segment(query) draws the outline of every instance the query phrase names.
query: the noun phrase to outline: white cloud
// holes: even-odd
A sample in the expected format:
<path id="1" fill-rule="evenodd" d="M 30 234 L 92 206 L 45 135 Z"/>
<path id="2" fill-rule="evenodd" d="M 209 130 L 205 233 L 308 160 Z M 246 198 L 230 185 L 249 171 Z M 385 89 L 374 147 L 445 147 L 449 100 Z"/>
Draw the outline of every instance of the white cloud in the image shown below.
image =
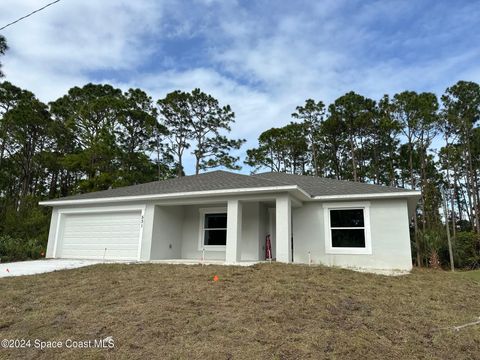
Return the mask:
<path id="1" fill-rule="evenodd" d="M 272 119 L 279 119 L 281 115 L 281 111 L 278 105 L 275 101 L 269 94 L 238 83 L 212 70 L 203 68 L 199 68 L 188 71 L 179 72 L 175 71 L 169 71 L 157 74 L 151 74 L 140 77 L 131 82 L 120 84 L 121 88 L 126 89 L 130 87 L 140 87 L 146 90 L 155 100 L 164 97 L 166 93 L 179 89 L 185 91 L 190 91 L 197 87 L 208 93 L 213 94 L 219 101 L 223 105 L 227 104 L 231 105 L 236 115 L 236 122 L 233 127 L 232 132 L 233 136 L 240 138 L 246 138 L 250 140 L 255 140 L 258 134 L 266 128 L 277 125 Z M 250 141 L 250 146 L 254 146 L 254 141 Z"/>
<path id="2" fill-rule="evenodd" d="M 291 121 L 290 114 L 309 97 L 329 103 L 350 89 L 377 99 L 385 93 L 393 93 L 407 89 L 440 93 L 448 86 L 460 79 L 480 81 L 480 66 L 476 60 L 480 54 L 475 44 L 479 37 L 473 33 L 464 47 L 450 52 L 432 46 L 431 41 L 442 43 L 462 39 L 476 15 L 474 8 L 452 9 L 455 26 L 451 32 L 441 9 L 432 8 L 432 13 L 423 12 L 422 5 L 396 1 L 359 2 L 338 0 L 286 3 L 253 2 L 246 7 L 243 2 L 229 1 L 199 0 L 187 3 L 146 0 L 105 0 L 99 1 L 63 0 L 57 4 L 3 31 L 11 48 L 2 60 L 7 80 L 33 91 L 44 101 L 50 101 L 65 93 L 70 87 L 98 79 L 123 88 L 141 87 L 156 99 L 175 89 L 190 90 L 198 86 L 234 108 L 237 120 L 231 136 L 249 139 L 245 149 L 254 146 L 259 133 L 273 126 L 281 126 Z M 40 2 L 33 0 L 3 0 L 0 24 L 6 23 L 40 6 Z M 184 50 L 190 53 L 187 60 L 177 57 L 175 45 L 164 48 L 164 43 L 196 41 L 201 45 Z M 415 25 L 420 29 L 418 34 L 409 32 L 415 20 L 424 13 L 424 17 Z M 459 22 L 460 14 L 465 24 Z"/>
<path id="3" fill-rule="evenodd" d="M 156 1 L 120 1 L 110 0 L 98 2 L 75 0 L 73 1 L 62 1 L 4 30 L 10 49 L 3 60 L 6 79 L 34 91 L 41 99 L 49 100 L 64 93 L 69 87 L 89 82 L 88 71 L 97 71 L 103 69 L 128 71 L 133 68 L 152 52 L 152 48 L 143 42 L 142 35 L 146 33 L 154 33 L 162 15 L 162 8 Z M 2 6 L 10 11 L 0 12 L 0 23 L 6 23 L 40 7 L 40 2 L 32 0 L 14 1 L 4 0 Z"/>

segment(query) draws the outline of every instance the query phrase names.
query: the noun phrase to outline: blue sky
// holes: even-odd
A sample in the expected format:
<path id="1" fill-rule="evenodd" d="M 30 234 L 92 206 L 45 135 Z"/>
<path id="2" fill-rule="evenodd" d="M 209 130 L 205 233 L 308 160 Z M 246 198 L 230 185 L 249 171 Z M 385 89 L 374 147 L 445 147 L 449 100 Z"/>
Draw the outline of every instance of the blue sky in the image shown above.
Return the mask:
<path id="1" fill-rule="evenodd" d="M 122 88 L 140 87 L 156 99 L 175 89 L 189 90 L 198 87 L 233 107 L 237 120 L 231 136 L 247 138 L 245 149 L 256 145 L 257 134 L 273 126 L 281 126 L 291 121 L 290 114 L 307 98 L 322 100 L 327 103 L 351 90 L 378 99 L 385 93 L 392 94 L 405 90 L 430 91 L 440 94 L 450 85 L 461 79 L 480 82 L 480 1 L 370 1 L 338 0 L 310 1 L 197 1 L 105 0 L 99 1 L 63 0 L 57 4 L 3 31 L 11 48 L 2 60 L 7 80 L 35 92 L 41 100 L 50 101 L 64 94 L 70 87 L 91 82 L 107 82 Z M 0 26 L 47 3 L 39 0 L 2 0 L 0 7 Z"/>

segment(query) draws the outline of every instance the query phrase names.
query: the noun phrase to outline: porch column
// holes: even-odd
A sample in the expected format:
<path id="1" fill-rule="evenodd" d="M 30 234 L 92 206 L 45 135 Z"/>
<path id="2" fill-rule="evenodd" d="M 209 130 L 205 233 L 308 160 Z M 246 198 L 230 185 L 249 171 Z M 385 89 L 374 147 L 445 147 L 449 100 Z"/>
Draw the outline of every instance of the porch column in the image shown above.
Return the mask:
<path id="1" fill-rule="evenodd" d="M 49 232 L 48 239 L 46 254 L 46 258 L 54 258 L 57 254 L 55 247 L 57 245 L 55 239 L 61 234 L 57 234 L 60 228 L 61 215 L 59 213 L 58 208 L 54 207 L 53 206 L 52 212 Z"/>
<path id="2" fill-rule="evenodd" d="M 151 251 L 153 235 L 154 220 L 155 214 L 155 205 L 151 204 L 148 204 L 145 209 L 143 214 L 142 231 L 142 237 L 140 250 L 139 255 L 139 260 L 143 261 L 147 261 L 151 260 Z"/>
<path id="3" fill-rule="evenodd" d="M 227 227 L 226 250 L 226 264 L 233 264 L 239 262 L 241 258 L 241 249 L 242 227 L 242 203 L 238 200 L 229 200 L 227 207 Z"/>
<path id="4" fill-rule="evenodd" d="M 276 260 L 279 262 L 290 263 L 292 255 L 291 242 L 292 233 L 291 228 L 291 200 L 288 194 L 284 195 L 276 197 Z"/>

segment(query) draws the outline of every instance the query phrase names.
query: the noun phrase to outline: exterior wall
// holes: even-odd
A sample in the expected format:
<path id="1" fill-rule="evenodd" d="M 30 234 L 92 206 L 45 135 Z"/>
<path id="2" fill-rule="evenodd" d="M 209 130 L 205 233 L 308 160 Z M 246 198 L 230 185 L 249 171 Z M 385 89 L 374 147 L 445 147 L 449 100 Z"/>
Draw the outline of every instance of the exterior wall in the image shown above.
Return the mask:
<path id="1" fill-rule="evenodd" d="M 114 206 L 110 205 L 102 205 L 94 206 L 90 205 L 76 206 L 53 207 L 46 255 L 49 259 L 54 256 L 55 239 L 61 226 L 61 213 L 65 211 L 70 212 L 101 211 L 113 211 L 125 208 L 143 208 L 143 227 L 139 260 L 144 261 L 166 259 L 201 259 L 203 252 L 199 250 L 200 226 L 200 208 L 219 207 L 226 207 L 226 203 L 216 203 L 193 205 L 159 205 L 152 202 L 146 203 L 122 203 Z M 264 258 L 264 240 L 267 230 L 266 208 L 258 202 L 242 202 L 243 208 L 242 239 L 241 244 L 242 254 L 241 259 L 253 261 Z M 205 260 L 225 260 L 225 251 L 205 251 Z"/>
<path id="2" fill-rule="evenodd" d="M 269 225 L 268 210 L 266 206 L 260 202 L 259 207 L 259 231 L 260 235 L 258 244 L 259 254 L 258 260 L 265 260 L 265 245 L 266 237 L 269 233 Z"/>
<path id="3" fill-rule="evenodd" d="M 249 203 L 244 203 L 243 206 L 242 237 L 241 244 L 241 260 L 253 261 L 261 259 L 260 246 L 263 235 L 261 234 L 260 221 L 260 204 L 257 202 L 251 202 Z"/>
<path id="4" fill-rule="evenodd" d="M 294 208 L 292 212 L 293 220 L 294 262 L 303 263 L 308 263 L 308 254 L 310 250 L 312 263 L 343 267 L 385 270 L 411 270 L 412 266 L 408 220 L 407 200 L 402 199 L 391 199 L 387 200 L 370 200 L 370 224 L 372 247 L 372 254 L 353 255 L 325 254 L 324 215 L 323 203 L 319 202 L 305 203 L 301 208 Z"/>
<path id="5" fill-rule="evenodd" d="M 217 207 L 226 207 L 226 204 L 211 204 L 207 205 L 198 205 L 184 206 L 184 215 L 181 248 L 181 259 L 202 259 L 202 251 L 199 250 L 200 228 L 200 208 Z M 205 259 L 210 260 L 225 260 L 225 251 L 205 251 Z"/>
<path id="6" fill-rule="evenodd" d="M 268 226 L 267 210 L 265 206 L 258 202 L 245 202 L 243 205 L 242 239 L 242 249 L 241 260 L 246 261 L 256 261 L 265 259 L 265 238 L 268 233 L 267 224 Z"/>
<path id="7" fill-rule="evenodd" d="M 267 233 L 271 235 L 271 239 L 272 257 L 274 259 L 276 259 L 276 209 L 271 207 L 267 209 L 267 217 L 268 215 L 267 222 L 268 220 L 267 225 L 268 225 L 267 229 Z"/>
<path id="8" fill-rule="evenodd" d="M 155 206 L 153 221 L 153 231 L 152 236 L 150 260 L 173 259 L 179 259 L 181 256 L 182 240 L 183 232 L 184 210 L 183 206 Z"/>
<path id="9" fill-rule="evenodd" d="M 294 263 L 308 263 L 308 254 L 310 250 L 312 263 L 355 268 L 405 270 L 411 270 L 411 255 L 408 222 L 407 200 L 401 199 L 370 200 L 370 225 L 372 245 L 372 255 L 330 255 L 325 253 L 324 216 L 323 202 L 306 202 L 300 207 L 292 207 L 292 214 L 294 246 Z M 203 251 L 199 250 L 200 226 L 200 208 L 217 207 L 226 207 L 226 202 L 217 201 L 206 204 L 197 199 L 197 205 L 173 204 L 162 204 L 153 202 L 123 203 L 106 206 L 66 206 L 53 208 L 46 257 L 53 257 L 56 234 L 62 223 L 60 212 L 112 210 L 127 208 L 144 209 L 140 260 L 169 259 L 201 259 Z M 276 230 L 276 208 L 269 208 L 253 198 L 242 200 L 243 210 L 241 251 L 242 250 L 241 260 L 252 261 L 264 259 L 265 236 L 270 232 L 272 236 L 273 257 L 277 256 Z M 225 260 L 225 251 L 205 251 L 206 260 Z M 271 200 L 267 198 L 265 200 L 271 204 Z"/>
<path id="10" fill-rule="evenodd" d="M 266 208 L 257 202 L 242 202 L 243 211 L 241 250 L 241 260 L 246 261 L 255 261 L 264 258 L 264 243 L 266 223 Z M 183 206 L 184 212 L 181 241 L 181 253 L 179 257 L 185 259 L 202 259 L 202 252 L 199 248 L 200 230 L 200 209 L 211 207 L 226 207 L 226 204 L 210 204 L 208 205 L 197 205 Z M 225 260 L 225 251 L 205 251 L 205 259 L 210 260 Z"/>

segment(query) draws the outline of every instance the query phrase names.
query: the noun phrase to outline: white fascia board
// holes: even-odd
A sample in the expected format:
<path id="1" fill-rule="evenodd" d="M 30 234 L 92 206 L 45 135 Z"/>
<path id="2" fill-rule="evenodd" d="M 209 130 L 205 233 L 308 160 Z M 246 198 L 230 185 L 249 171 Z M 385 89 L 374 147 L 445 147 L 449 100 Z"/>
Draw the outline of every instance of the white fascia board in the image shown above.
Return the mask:
<path id="1" fill-rule="evenodd" d="M 109 203 L 138 201 L 151 200 L 159 200 L 175 198 L 188 198 L 213 196 L 232 195 L 236 195 L 268 193 L 286 191 L 298 191 L 302 195 L 310 198 L 310 196 L 296 185 L 289 185 L 285 186 L 274 186 L 270 187 L 248 188 L 214 190 L 203 191 L 185 192 L 162 194 L 143 195 L 137 196 L 125 196 L 105 198 L 85 199 L 59 200 L 51 200 L 39 202 L 39 205 L 48 206 L 52 206 L 75 205 Z"/>
<path id="2" fill-rule="evenodd" d="M 329 200 L 340 200 L 363 199 L 369 199 L 400 198 L 421 198 L 421 191 L 409 191 L 407 192 L 397 192 L 385 193 L 363 194 L 336 195 L 332 195 L 316 196 L 311 199 L 314 200 L 318 200 L 322 201 Z"/>

